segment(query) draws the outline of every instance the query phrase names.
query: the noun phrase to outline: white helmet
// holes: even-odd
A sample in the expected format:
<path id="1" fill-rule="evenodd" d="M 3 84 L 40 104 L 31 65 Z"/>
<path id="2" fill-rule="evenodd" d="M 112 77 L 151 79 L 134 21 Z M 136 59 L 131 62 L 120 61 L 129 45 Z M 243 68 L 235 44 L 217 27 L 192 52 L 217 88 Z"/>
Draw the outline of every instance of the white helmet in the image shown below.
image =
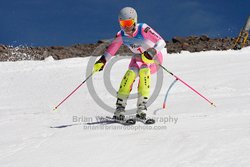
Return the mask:
<path id="1" fill-rule="evenodd" d="M 136 25 L 137 21 L 137 13 L 135 9 L 131 7 L 123 7 L 125 8 L 121 9 L 118 17 L 119 22 L 121 20 L 128 20 L 133 19 Z"/>

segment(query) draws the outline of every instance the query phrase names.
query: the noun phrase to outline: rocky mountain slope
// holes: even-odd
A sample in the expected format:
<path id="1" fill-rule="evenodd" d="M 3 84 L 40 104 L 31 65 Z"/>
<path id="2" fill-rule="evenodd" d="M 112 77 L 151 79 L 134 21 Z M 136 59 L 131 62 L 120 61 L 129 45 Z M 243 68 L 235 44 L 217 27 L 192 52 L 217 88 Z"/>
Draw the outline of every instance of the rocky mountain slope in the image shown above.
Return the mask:
<path id="1" fill-rule="evenodd" d="M 103 54 L 106 48 L 110 42 L 110 40 L 101 40 L 94 44 L 78 44 L 70 46 L 60 46 L 38 47 L 31 47 L 23 46 L 15 47 L 3 45 L 0 44 L 0 61 L 9 61 L 30 60 L 43 60 L 47 57 L 51 56 L 56 60 L 75 57 L 97 56 Z M 179 53 L 184 50 L 186 51 L 195 52 L 205 51 L 212 50 L 227 50 L 232 48 L 234 44 L 235 38 L 210 38 L 205 35 L 200 36 L 179 37 L 175 37 L 170 41 L 166 41 L 168 53 Z M 127 47 L 123 46 L 119 50 L 118 54 L 132 54 Z M 250 40 L 248 39 L 246 46 L 250 46 Z"/>

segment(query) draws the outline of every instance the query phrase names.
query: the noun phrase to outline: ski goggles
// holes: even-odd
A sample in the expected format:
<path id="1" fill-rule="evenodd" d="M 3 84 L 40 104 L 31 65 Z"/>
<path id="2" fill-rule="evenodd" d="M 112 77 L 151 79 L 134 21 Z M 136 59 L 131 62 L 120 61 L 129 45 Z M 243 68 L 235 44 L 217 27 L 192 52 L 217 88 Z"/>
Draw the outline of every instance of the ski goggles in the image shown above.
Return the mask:
<path id="1" fill-rule="evenodd" d="M 130 27 L 135 23 L 134 19 L 130 19 L 128 20 L 120 20 L 119 22 L 122 27 Z"/>

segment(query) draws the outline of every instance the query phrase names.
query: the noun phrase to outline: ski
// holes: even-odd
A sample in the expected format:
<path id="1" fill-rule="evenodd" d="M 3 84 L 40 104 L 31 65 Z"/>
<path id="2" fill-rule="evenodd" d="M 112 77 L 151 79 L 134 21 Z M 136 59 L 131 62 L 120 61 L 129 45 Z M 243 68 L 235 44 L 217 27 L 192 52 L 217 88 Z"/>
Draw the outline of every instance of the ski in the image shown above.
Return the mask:
<path id="1" fill-rule="evenodd" d="M 108 116 L 106 116 L 106 119 L 113 122 L 119 123 L 123 125 L 134 125 L 136 123 L 136 119 L 132 118 L 130 118 L 126 119 L 126 118 L 123 120 L 116 119 Z"/>
<path id="2" fill-rule="evenodd" d="M 142 123 L 150 125 L 148 124 L 154 124 L 155 122 L 156 121 L 152 118 L 149 118 L 143 119 L 136 117 L 136 119 L 135 117 L 136 121 L 142 122 Z"/>

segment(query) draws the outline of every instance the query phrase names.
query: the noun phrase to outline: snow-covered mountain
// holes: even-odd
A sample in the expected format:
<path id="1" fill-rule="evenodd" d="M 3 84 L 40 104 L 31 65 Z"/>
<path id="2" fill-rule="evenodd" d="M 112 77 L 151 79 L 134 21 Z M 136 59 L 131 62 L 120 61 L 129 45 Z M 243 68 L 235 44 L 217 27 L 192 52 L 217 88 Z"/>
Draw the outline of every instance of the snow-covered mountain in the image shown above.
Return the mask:
<path id="1" fill-rule="evenodd" d="M 163 167 L 167 166 L 176 167 L 248 167 L 250 163 L 250 89 L 249 85 L 250 79 L 250 46 L 239 51 L 212 51 L 195 53 L 183 52 L 179 54 L 173 54 L 166 56 L 163 65 L 214 102 L 218 106 L 214 108 L 184 85 L 178 82 L 174 85 L 168 97 L 166 110 L 161 107 L 167 90 L 174 78 L 165 71 L 161 90 L 155 101 L 148 109 L 148 114 L 157 119 L 156 124 L 148 126 L 138 122 L 133 126 L 125 126 L 117 124 L 104 124 L 97 118 L 113 115 L 97 105 L 92 97 L 85 84 L 56 111 L 52 110 L 59 102 L 82 82 L 86 76 L 86 69 L 90 58 L 75 58 L 56 61 L 49 58 L 43 61 L 0 62 L 0 69 L 0 147 L 0 167 L 36 167 L 101 166 L 109 167 L 114 166 L 127 167 L 152 166 Z M 103 72 L 93 75 L 93 86 L 104 103 L 113 108 L 116 100 L 109 92 L 104 84 Z M 110 80 L 113 87 L 117 89 L 121 79 L 127 68 L 129 60 L 124 59 L 114 64 L 111 70 Z M 128 109 L 133 109 L 137 101 L 133 99 L 128 102 Z M 152 91 L 156 86 L 156 76 L 152 78 Z M 136 83 L 132 92 L 136 94 Z"/>

